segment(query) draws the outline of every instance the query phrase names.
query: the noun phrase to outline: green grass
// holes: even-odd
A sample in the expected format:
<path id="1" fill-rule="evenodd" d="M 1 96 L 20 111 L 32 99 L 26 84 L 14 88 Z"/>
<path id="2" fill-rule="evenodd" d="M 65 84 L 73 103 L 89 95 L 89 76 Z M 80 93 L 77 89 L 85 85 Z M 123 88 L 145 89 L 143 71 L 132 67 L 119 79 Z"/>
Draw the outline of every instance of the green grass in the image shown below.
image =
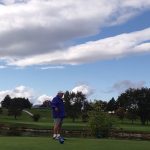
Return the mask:
<path id="1" fill-rule="evenodd" d="M 51 116 L 51 110 L 48 108 L 41 109 L 43 108 L 37 109 L 33 109 L 33 108 L 30 110 L 28 110 L 34 114 L 40 114 L 40 119 L 38 122 L 34 122 L 32 118 L 27 114 L 23 112 L 21 116 L 17 117 L 17 120 L 15 120 L 13 116 L 8 116 L 7 114 L 7 110 L 4 109 L 3 112 L 3 114 L 0 114 L 0 124 L 4 124 L 10 126 L 18 126 L 30 128 L 48 129 L 51 129 L 53 126 L 53 120 Z M 131 121 L 127 120 L 122 121 L 124 122 L 120 122 L 118 119 L 116 122 L 116 127 L 117 129 L 121 129 L 127 131 L 143 132 L 147 132 L 150 133 L 150 125 L 142 126 L 139 120 L 136 121 L 132 126 Z M 66 118 L 64 120 L 63 129 L 71 129 L 78 130 L 87 128 L 87 124 L 84 123 L 80 120 L 82 119 L 77 119 L 74 124 L 72 121 L 72 119 Z"/>
<path id="2" fill-rule="evenodd" d="M 125 131 L 130 131 L 139 132 L 143 132 L 150 133 L 150 125 L 146 125 L 144 126 L 140 124 L 132 124 L 134 125 L 130 124 L 122 124 L 118 125 L 118 128 L 120 128 Z"/>
<path id="3" fill-rule="evenodd" d="M 119 119 L 117 122 L 117 126 L 115 126 L 119 129 L 121 129 L 125 131 L 130 131 L 139 132 L 143 132 L 150 133 L 150 121 L 148 125 L 141 125 L 140 119 L 138 119 L 135 121 L 134 121 L 133 125 L 130 120 L 126 119 L 125 118 L 123 122 L 122 123 Z"/>
<path id="4" fill-rule="evenodd" d="M 130 140 L 132 141 L 126 140 L 119 140 L 101 139 L 90 139 L 72 138 L 66 139 L 64 144 L 61 144 L 57 141 L 53 140 L 49 138 L 37 137 L 0 137 L 0 146 L 2 150 L 45 150 L 88 150 L 113 150 L 111 149 L 120 150 L 149 150 L 150 146 L 150 142 L 146 141 L 136 141 Z"/>
<path id="5" fill-rule="evenodd" d="M 40 129 L 52 129 L 53 127 L 53 123 L 51 122 L 44 123 L 42 122 L 30 122 L 14 121 L 6 121 L 8 122 L 3 122 L 3 124 L 4 124 L 11 127 L 13 126 L 14 128 L 14 126 L 19 127 L 31 128 Z M 74 130 L 79 130 L 87 128 L 87 125 L 86 124 L 72 123 L 64 123 L 63 125 L 63 129 Z"/>
<path id="6" fill-rule="evenodd" d="M 15 120 L 13 116 L 8 116 L 7 114 L 7 110 L 5 110 L 4 109 L 3 114 L 0 115 L 0 124 L 4 124 L 8 126 L 19 126 L 24 127 L 33 128 L 48 129 L 53 128 L 53 120 L 50 111 L 50 109 L 45 109 L 40 108 L 42 109 L 34 109 L 28 110 L 34 114 L 40 114 L 40 120 L 38 122 L 34 122 L 32 118 L 27 114 L 23 112 L 22 115 L 17 117 L 17 120 Z M 64 120 L 63 128 L 66 129 L 82 129 L 86 127 L 86 124 L 82 122 L 78 119 L 74 124 L 72 121 L 72 119 L 66 118 Z"/>

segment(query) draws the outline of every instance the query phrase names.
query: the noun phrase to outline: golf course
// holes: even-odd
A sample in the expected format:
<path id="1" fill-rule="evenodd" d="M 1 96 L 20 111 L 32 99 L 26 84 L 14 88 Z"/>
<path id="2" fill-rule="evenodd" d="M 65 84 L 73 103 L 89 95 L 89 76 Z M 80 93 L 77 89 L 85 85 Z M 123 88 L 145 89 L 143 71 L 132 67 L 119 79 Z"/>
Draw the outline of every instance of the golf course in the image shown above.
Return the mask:
<path id="1" fill-rule="evenodd" d="M 66 136 L 65 134 L 63 135 L 66 139 L 63 144 L 59 143 L 58 139 L 57 141 L 52 139 L 52 135 L 49 130 L 53 128 L 53 120 L 52 120 L 49 108 L 47 108 L 33 109 L 33 108 L 29 111 L 34 114 L 39 113 L 41 117 L 40 117 L 39 121 L 35 122 L 29 115 L 23 112 L 22 115 L 17 117 L 17 119 L 14 119 L 14 116 L 8 116 L 7 114 L 7 110 L 3 108 L 3 112 L 0 116 L 1 123 L 1 127 L 0 146 L 2 150 L 21 150 L 19 149 L 26 150 L 56 150 L 54 149 L 61 150 L 84 150 L 82 149 L 89 150 L 114 150 L 112 149 L 119 150 L 149 150 L 150 144 L 148 140 L 135 139 L 131 139 L 123 138 L 125 139 L 108 137 L 106 138 L 97 138 L 93 136 L 88 137 L 88 136 L 85 137 L 81 135 L 80 134 L 75 137 L 70 134 L 70 135 Z M 149 133 L 150 131 L 150 126 L 148 125 L 142 126 L 138 118 L 134 123 L 133 125 L 130 120 L 125 119 L 124 121 L 120 121 L 118 118 L 116 121 L 116 130 L 120 130 L 130 132 L 145 133 Z M 84 122 L 82 122 L 81 118 L 76 119 L 76 121 L 72 123 L 72 119 L 68 118 L 65 118 L 63 126 L 63 130 L 66 131 L 77 131 L 81 130 L 82 132 L 88 127 L 88 123 Z M 48 134 L 47 132 L 46 135 L 40 135 L 40 133 L 32 134 L 27 134 L 26 132 L 24 135 L 20 129 L 33 129 L 48 130 Z M 5 129 L 8 128 L 10 129 Z"/>
<path id="2" fill-rule="evenodd" d="M 96 139 L 76 138 L 67 138 L 64 143 L 65 144 L 60 144 L 59 142 L 48 137 L 0 137 L 0 146 L 2 150 L 45 150 L 69 150 L 84 150 L 82 149 L 89 150 L 114 150 L 112 149 L 119 150 L 149 150 L 150 144 L 150 142 L 148 141 L 124 140 L 103 139 Z"/>
<path id="3" fill-rule="evenodd" d="M 150 69 L 147 68 L 150 64 L 150 0 L 0 0 L 0 150 L 150 150 Z"/>

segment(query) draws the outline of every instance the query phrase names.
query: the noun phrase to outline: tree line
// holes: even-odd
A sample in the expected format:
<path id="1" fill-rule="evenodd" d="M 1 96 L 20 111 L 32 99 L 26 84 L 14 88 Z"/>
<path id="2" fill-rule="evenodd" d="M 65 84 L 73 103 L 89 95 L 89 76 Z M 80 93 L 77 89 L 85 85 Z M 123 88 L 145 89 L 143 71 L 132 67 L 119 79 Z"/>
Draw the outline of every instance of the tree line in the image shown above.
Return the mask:
<path id="1" fill-rule="evenodd" d="M 64 101 L 66 113 L 66 117 L 72 118 L 73 123 L 77 118 L 81 117 L 84 122 L 88 121 L 89 113 L 90 112 L 92 111 L 109 113 L 114 114 L 112 115 L 117 116 L 122 120 L 126 117 L 132 121 L 132 123 L 138 118 L 140 118 L 141 122 L 144 126 L 146 123 L 147 125 L 150 120 L 150 89 L 143 87 L 145 88 L 137 89 L 131 88 L 120 94 L 116 100 L 113 98 L 107 102 L 102 100 L 91 100 L 90 102 L 82 92 L 77 92 L 77 93 L 66 91 L 64 94 Z M 24 98 L 11 98 L 8 94 L 1 103 L 2 107 L 3 108 L 7 108 L 8 110 L 8 114 L 10 115 L 14 115 L 15 119 L 19 115 L 21 115 L 22 110 L 26 108 L 30 108 L 33 106 L 32 105 L 28 99 Z M 46 101 L 39 107 L 47 107 Z"/>
<path id="2" fill-rule="evenodd" d="M 32 107 L 32 103 L 30 103 L 29 99 L 25 98 L 18 97 L 12 98 L 8 95 L 6 95 L 6 96 L 2 102 L 1 103 L 2 108 L 6 108 L 8 111 L 8 115 L 13 116 L 14 116 L 14 117 L 16 120 L 18 115 L 19 117 L 22 113 L 22 110 L 28 108 L 30 109 Z"/>

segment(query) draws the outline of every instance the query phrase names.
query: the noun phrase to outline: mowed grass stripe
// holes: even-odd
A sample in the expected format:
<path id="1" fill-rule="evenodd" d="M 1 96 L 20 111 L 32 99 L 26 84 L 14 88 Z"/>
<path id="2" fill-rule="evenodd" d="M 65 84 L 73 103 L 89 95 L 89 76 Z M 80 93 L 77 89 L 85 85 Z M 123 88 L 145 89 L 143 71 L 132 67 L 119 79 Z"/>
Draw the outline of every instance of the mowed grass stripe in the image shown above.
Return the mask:
<path id="1" fill-rule="evenodd" d="M 115 150 L 149 150 L 150 146 L 150 142 L 148 141 L 144 141 L 126 140 L 121 140 L 103 139 L 91 139 L 73 138 L 68 138 L 65 142 L 64 144 L 60 144 L 59 142 L 47 137 L 0 137 L 0 146 L 2 150 L 45 150 Z"/>

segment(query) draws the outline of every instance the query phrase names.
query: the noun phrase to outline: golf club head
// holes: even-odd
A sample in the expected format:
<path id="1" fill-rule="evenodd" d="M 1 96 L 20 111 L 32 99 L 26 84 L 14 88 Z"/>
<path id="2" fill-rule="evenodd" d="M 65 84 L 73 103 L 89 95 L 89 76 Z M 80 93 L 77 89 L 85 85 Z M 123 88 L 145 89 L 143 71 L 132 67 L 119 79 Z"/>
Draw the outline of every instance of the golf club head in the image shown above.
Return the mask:
<path id="1" fill-rule="evenodd" d="M 64 141 L 63 137 L 59 137 L 59 142 L 60 144 L 64 144 Z"/>

